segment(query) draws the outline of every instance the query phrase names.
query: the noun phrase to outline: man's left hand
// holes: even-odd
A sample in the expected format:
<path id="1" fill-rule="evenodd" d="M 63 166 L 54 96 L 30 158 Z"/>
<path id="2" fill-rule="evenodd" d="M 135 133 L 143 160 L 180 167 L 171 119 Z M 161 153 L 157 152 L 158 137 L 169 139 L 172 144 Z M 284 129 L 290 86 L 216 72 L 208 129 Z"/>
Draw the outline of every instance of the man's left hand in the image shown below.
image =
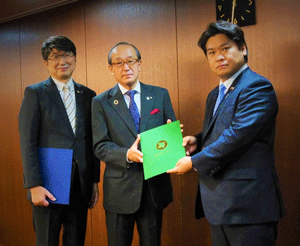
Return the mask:
<path id="1" fill-rule="evenodd" d="M 182 157 L 177 163 L 175 167 L 175 168 L 172 169 L 167 171 L 167 173 L 185 174 L 190 173 L 193 169 L 192 164 L 191 157 Z"/>

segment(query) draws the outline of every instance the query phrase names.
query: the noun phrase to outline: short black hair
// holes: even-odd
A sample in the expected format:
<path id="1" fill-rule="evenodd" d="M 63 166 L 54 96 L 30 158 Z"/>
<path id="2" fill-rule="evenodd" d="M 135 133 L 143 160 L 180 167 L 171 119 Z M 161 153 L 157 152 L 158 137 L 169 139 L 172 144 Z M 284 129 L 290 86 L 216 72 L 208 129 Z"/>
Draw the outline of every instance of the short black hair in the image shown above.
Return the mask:
<path id="1" fill-rule="evenodd" d="M 46 60 L 47 60 L 49 55 L 54 48 L 60 51 L 71 52 L 76 56 L 76 48 L 73 42 L 68 38 L 64 36 L 52 36 L 47 39 L 44 42 L 41 49 L 43 59 Z"/>
<path id="2" fill-rule="evenodd" d="M 118 43 L 111 48 L 108 54 L 108 62 L 110 66 L 112 64 L 111 60 L 112 52 L 115 48 L 121 45 L 127 45 L 133 47 L 135 49 L 138 60 L 141 60 L 141 55 L 138 49 L 132 44 L 125 42 L 120 42 Z"/>
<path id="3" fill-rule="evenodd" d="M 248 51 L 246 42 L 244 37 L 244 33 L 241 28 L 237 25 L 226 21 L 220 20 L 221 21 L 214 22 L 209 24 L 207 28 L 202 34 L 198 42 L 198 45 L 204 52 L 206 56 L 207 54 L 206 44 L 209 38 L 218 34 L 225 34 L 229 39 L 234 41 L 240 49 L 244 45 L 245 45 L 247 50 L 247 54 L 243 57 L 247 63 L 248 59 Z"/>

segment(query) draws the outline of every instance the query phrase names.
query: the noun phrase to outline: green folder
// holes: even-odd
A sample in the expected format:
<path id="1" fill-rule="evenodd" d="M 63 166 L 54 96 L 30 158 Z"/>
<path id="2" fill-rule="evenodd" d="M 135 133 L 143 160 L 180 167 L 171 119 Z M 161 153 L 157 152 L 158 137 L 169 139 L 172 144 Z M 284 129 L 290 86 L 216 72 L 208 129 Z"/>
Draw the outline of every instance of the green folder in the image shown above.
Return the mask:
<path id="1" fill-rule="evenodd" d="M 142 154 L 143 152 L 143 160 L 144 176 L 146 180 L 157 175 L 164 173 L 168 170 L 174 168 L 179 159 L 186 156 L 184 147 L 182 145 L 183 139 L 182 135 L 179 120 L 171 123 L 167 124 L 151 129 L 140 134 L 141 140 L 140 139 Z"/>

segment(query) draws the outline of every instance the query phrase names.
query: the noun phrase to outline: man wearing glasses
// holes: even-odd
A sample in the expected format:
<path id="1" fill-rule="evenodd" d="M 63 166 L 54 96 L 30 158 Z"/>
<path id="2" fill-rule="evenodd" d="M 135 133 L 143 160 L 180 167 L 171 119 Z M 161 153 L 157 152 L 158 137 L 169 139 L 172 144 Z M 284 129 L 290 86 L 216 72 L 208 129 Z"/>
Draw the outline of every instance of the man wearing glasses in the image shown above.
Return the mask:
<path id="1" fill-rule="evenodd" d="M 99 160 L 94 156 L 92 147 L 91 112 L 91 99 L 97 94 L 88 88 L 73 81 L 72 77 L 76 64 L 76 48 L 73 42 L 64 36 L 53 36 L 43 42 L 42 53 L 44 64 L 51 76 L 43 82 L 28 86 L 25 90 L 24 97 L 19 115 L 19 126 L 24 176 L 24 188 L 29 189 L 28 198 L 32 204 L 34 228 L 36 233 L 36 245 L 59 246 L 59 236 L 62 225 L 64 230 L 63 237 L 63 245 L 80 246 L 84 245 L 86 229 L 87 215 L 88 208 L 92 208 L 96 205 L 98 198 L 98 187 L 100 168 Z M 73 149 L 70 198 L 69 205 L 56 204 L 49 202 L 57 200 L 44 186 L 40 171 L 38 156 L 38 147 L 48 148 Z"/>
<path id="2" fill-rule="evenodd" d="M 138 78 L 141 67 L 141 56 L 137 48 L 129 43 L 122 42 L 117 44 L 109 51 L 108 58 L 109 68 L 112 74 L 118 82 L 116 86 L 94 98 L 92 102 L 92 117 L 94 150 L 97 157 L 106 163 L 103 185 L 104 193 L 104 208 L 106 212 L 106 221 L 108 236 L 108 242 L 110 246 L 130 246 L 132 242 L 134 226 L 136 222 L 140 238 L 140 245 L 161 245 L 162 210 L 172 201 L 172 188 L 169 174 L 163 174 L 144 181 L 143 166 L 143 155 L 139 149 L 139 133 L 166 124 L 168 120 L 175 121 L 175 115 L 171 103 L 168 91 L 166 89 L 141 83 Z"/>

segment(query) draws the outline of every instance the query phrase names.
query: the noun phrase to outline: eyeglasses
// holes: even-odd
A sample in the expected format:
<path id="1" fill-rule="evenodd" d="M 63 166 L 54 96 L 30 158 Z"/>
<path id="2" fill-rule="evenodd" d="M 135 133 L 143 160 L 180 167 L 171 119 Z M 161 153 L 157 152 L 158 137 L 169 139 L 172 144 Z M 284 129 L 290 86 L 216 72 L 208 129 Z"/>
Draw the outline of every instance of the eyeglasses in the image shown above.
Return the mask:
<path id="1" fill-rule="evenodd" d="M 66 60 L 70 61 L 74 56 L 74 54 L 70 53 L 65 53 L 61 55 L 55 54 L 49 57 L 48 56 L 48 60 L 55 61 L 55 62 L 60 61 L 60 60 L 62 57 Z"/>
<path id="2" fill-rule="evenodd" d="M 125 61 L 121 60 L 110 64 L 113 65 L 118 68 L 121 68 L 125 65 L 123 64 L 127 64 L 127 66 L 131 67 L 133 66 L 138 62 L 140 61 L 137 59 L 129 59 Z"/>

